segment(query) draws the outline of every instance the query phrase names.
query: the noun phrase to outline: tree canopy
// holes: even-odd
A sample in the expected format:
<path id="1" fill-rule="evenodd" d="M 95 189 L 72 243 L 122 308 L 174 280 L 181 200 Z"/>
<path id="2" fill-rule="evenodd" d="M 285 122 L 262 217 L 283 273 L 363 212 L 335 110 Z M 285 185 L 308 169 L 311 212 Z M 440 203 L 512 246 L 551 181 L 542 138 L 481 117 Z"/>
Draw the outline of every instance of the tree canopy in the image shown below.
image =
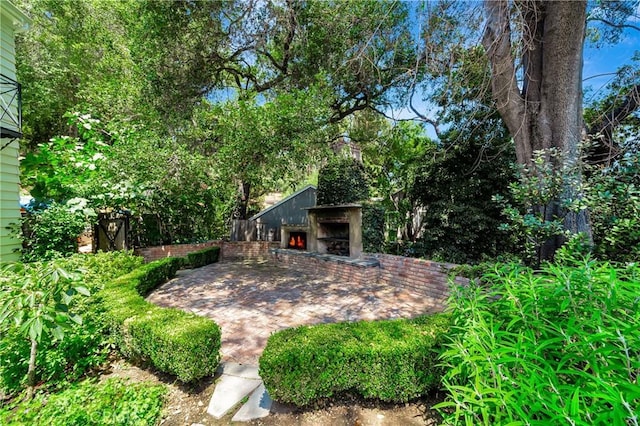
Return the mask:
<path id="1" fill-rule="evenodd" d="M 555 173 L 564 174 L 564 190 L 546 206 L 523 206 L 547 221 L 563 218 L 565 231 L 592 233 L 585 203 L 566 202 L 585 198 L 583 183 L 600 169 L 583 170 L 583 165 L 610 167 L 637 150 L 639 72 L 637 56 L 622 64 L 605 89 L 585 99 L 582 69 L 584 43 L 607 47 L 622 42 L 627 32 L 637 32 L 638 1 L 554 2 L 527 0 L 412 2 L 372 0 L 345 1 L 177 1 L 21 0 L 16 3 L 34 18 L 32 28 L 17 39 L 17 67 L 24 94 L 23 185 L 37 197 L 64 201 L 73 197 L 85 197 L 96 207 L 126 208 L 154 217 L 176 237 L 194 226 L 204 239 L 222 231 L 230 217 L 246 218 L 261 195 L 272 190 L 291 190 L 317 172 L 329 160 L 331 144 L 343 137 L 362 146 L 372 188 L 370 193 L 388 201 L 388 218 L 394 217 L 405 239 L 414 240 L 423 226 L 407 227 L 415 213 L 459 185 L 456 196 L 473 187 L 474 173 L 493 190 L 503 186 L 503 178 L 511 173 L 509 162 L 521 164 L 523 174 L 535 174 L 534 160 L 538 151 L 556 149 L 562 154 L 545 156 Z M 439 178 L 466 162 L 473 172 L 457 174 L 450 188 L 433 195 Z M 183 223 L 175 218 L 194 215 L 215 222 L 214 231 L 205 231 L 205 221 Z M 567 236 L 563 233 L 545 242 L 549 258 Z M 569 204 L 582 206 L 573 212 Z"/>

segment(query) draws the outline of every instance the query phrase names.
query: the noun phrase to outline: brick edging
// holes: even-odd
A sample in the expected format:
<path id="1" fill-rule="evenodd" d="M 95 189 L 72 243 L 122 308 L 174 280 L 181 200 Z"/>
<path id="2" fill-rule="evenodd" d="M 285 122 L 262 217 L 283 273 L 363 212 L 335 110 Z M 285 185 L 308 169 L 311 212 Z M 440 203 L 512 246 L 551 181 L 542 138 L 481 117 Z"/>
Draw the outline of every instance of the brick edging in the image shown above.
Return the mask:
<path id="1" fill-rule="evenodd" d="M 185 257 L 190 253 L 207 248 L 216 246 L 221 248 L 221 253 L 220 260 L 224 261 L 236 259 L 269 259 L 269 250 L 279 246 L 279 242 L 253 241 L 249 242 L 243 241 L 226 241 L 214 240 L 202 243 L 166 245 L 134 249 L 134 254 L 138 255 L 143 257 L 145 262 L 149 262 L 167 257 Z"/>
<path id="2" fill-rule="evenodd" d="M 299 270 L 325 276 L 331 276 L 338 280 L 359 284 L 374 282 L 406 289 L 418 294 L 424 295 L 442 302 L 448 297 L 450 282 L 449 271 L 457 265 L 453 264 L 436 262 L 428 260 L 377 253 L 365 254 L 362 259 L 357 260 L 343 259 L 316 253 L 300 252 L 293 250 L 276 249 L 271 251 L 271 259 L 277 265 L 285 268 Z M 468 279 L 461 277 L 456 277 L 453 282 L 463 285 L 468 284 Z"/>

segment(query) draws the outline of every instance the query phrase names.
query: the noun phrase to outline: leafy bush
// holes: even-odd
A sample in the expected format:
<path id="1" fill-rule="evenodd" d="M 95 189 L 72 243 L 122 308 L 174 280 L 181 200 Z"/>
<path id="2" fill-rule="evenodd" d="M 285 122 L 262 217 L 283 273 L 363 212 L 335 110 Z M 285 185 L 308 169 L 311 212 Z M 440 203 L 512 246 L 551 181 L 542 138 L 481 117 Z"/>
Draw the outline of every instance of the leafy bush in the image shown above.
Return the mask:
<path id="1" fill-rule="evenodd" d="M 583 424 L 635 424 L 640 414 L 640 386 L 637 381 L 640 368 L 640 269 L 636 264 L 620 267 L 572 256 L 564 248 L 557 255 L 561 262 L 557 265 L 547 264 L 537 273 L 517 265 L 504 265 L 485 275 L 481 281 L 487 285 L 461 288 L 451 296 L 449 303 L 452 320 L 452 337 L 441 360 L 448 369 L 442 382 L 451 395 L 447 401 L 439 405 L 448 424 Z"/>
<path id="2" fill-rule="evenodd" d="M 135 256 L 132 251 L 113 251 L 109 252 L 99 252 L 95 254 L 76 254 L 60 261 L 60 265 L 69 270 L 81 269 L 83 271 L 82 278 L 83 283 L 92 293 L 102 288 L 105 283 L 134 270 L 143 264 L 143 258 L 139 256 Z"/>
<path id="3" fill-rule="evenodd" d="M 318 179 L 317 198 L 317 205 L 336 205 L 360 202 L 367 199 L 369 196 L 368 184 L 364 166 L 354 158 L 338 155 L 319 171 Z"/>
<path id="4" fill-rule="evenodd" d="M 420 222 L 415 244 L 404 244 L 407 255 L 454 263 L 476 263 L 509 252 L 512 248 L 508 234 L 499 231 L 499 226 L 504 220 L 500 206 L 491 200 L 493 195 L 508 193 L 509 183 L 517 178 L 512 164 L 515 156 L 510 138 L 499 118 L 494 115 L 488 120 L 486 109 L 465 112 L 464 121 L 471 120 L 466 130 L 456 126 L 442 135 L 442 144 L 436 151 L 427 151 L 415 173 L 415 179 L 407 196 L 408 200 L 416 200 L 423 209 L 419 214 Z"/>
<path id="5" fill-rule="evenodd" d="M 34 261 L 44 261 L 77 253 L 78 249 L 77 239 L 85 229 L 86 225 L 85 216 L 83 212 L 58 203 L 54 203 L 46 209 L 32 212 L 23 219 L 23 238 L 26 244 L 23 254 L 23 260 L 27 262 Z"/>
<path id="6" fill-rule="evenodd" d="M 188 254 L 186 258 L 186 265 L 192 268 L 196 268 L 217 262 L 219 258 L 220 251 L 220 247 L 211 247 Z"/>
<path id="7" fill-rule="evenodd" d="M 385 210 L 380 204 L 364 203 L 362 210 L 362 231 L 363 247 L 364 251 L 370 253 L 383 252 L 385 245 Z"/>
<path id="8" fill-rule="evenodd" d="M 548 247 L 556 245 L 555 240 L 566 241 L 575 236 L 564 227 L 565 218 L 571 213 L 577 214 L 586 208 L 586 200 L 583 195 L 585 190 L 584 182 L 575 177 L 581 173 L 575 164 L 565 161 L 564 154 L 554 148 L 534 152 L 533 165 L 520 171 L 520 181 L 509 184 L 509 191 L 513 203 L 498 195 L 494 197 L 495 201 L 503 206 L 503 213 L 508 222 L 501 225 L 501 230 L 508 232 L 518 250 L 522 253 L 523 262 L 537 268 L 543 260 L 549 260 L 553 257 Z M 556 170 L 554 163 L 562 164 L 561 170 Z M 572 192 L 568 193 L 567 188 L 571 188 Z"/>
<path id="9" fill-rule="evenodd" d="M 34 424 L 56 426 L 89 426 L 116 425 L 120 426 L 129 425 L 133 426 L 157 424 L 161 418 L 166 387 L 162 385 L 154 385 L 146 383 L 131 383 L 121 380 L 111 379 L 101 383 L 87 381 L 71 387 L 59 393 L 47 396 L 39 394 L 34 400 L 21 402 L 15 407 L 8 407 L 0 410 L 0 424 L 9 426 L 16 425 Z"/>
<path id="10" fill-rule="evenodd" d="M 78 283 L 81 271 L 68 271 L 62 268 L 57 261 L 44 262 L 36 262 L 28 264 L 13 263 L 0 265 L 0 319 L 3 331 L 15 332 L 22 337 L 23 344 L 31 346 L 26 379 L 29 399 L 32 395 L 36 384 L 36 358 L 41 342 L 53 340 L 62 341 L 64 336 L 64 331 L 71 323 L 82 324 L 82 317 L 70 307 L 75 296 L 90 296 L 89 290 Z"/>
<path id="11" fill-rule="evenodd" d="M 620 160 L 615 166 L 593 174 L 589 180 L 588 192 L 590 215 L 592 222 L 595 251 L 599 258 L 617 261 L 637 261 L 640 257 L 640 155 L 636 154 Z"/>
<path id="12" fill-rule="evenodd" d="M 270 395 L 278 401 L 304 406 L 323 398 L 329 398 L 341 392 L 354 391 L 366 398 L 375 398 L 385 401 L 403 402 L 422 395 L 439 385 L 442 372 L 436 364 L 441 336 L 448 329 L 449 319 L 444 314 L 410 320 L 395 320 L 315 325 L 283 330 L 271 335 L 260 359 L 260 374 Z"/>
<path id="13" fill-rule="evenodd" d="M 63 383 L 75 381 L 92 369 L 101 365 L 106 361 L 109 351 L 108 341 L 105 335 L 101 320 L 102 310 L 96 292 L 107 282 L 134 269 L 142 263 L 142 258 L 134 256 L 127 252 L 110 252 L 95 254 L 79 254 L 58 261 L 59 266 L 67 270 L 83 270 L 81 285 L 90 290 L 91 296 L 71 301 L 71 308 L 82 316 L 82 324 L 70 323 L 66 329 L 62 340 L 44 339 L 40 342 L 36 360 L 36 379 L 48 386 L 57 386 Z M 28 368 L 29 354 L 29 343 L 15 330 L 0 327 L 1 334 L 0 343 L 0 389 L 7 394 L 12 394 L 22 389 Z"/>
<path id="14" fill-rule="evenodd" d="M 125 356 L 136 360 L 149 361 L 161 371 L 176 375 L 182 382 L 189 382 L 213 374 L 219 362 L 220 340 L 221 336 L 219 326 L 211 320 L 175 309 L 160 308 L 145 301 L 141 294 L 147 293 L 174 275 L 181 263 L 180 259 L 166 258 L 142 266 L 134 271 L 107 284 L 100 293 L 106 310 L 105 315 L 106 325 L 119 349 Z"/>

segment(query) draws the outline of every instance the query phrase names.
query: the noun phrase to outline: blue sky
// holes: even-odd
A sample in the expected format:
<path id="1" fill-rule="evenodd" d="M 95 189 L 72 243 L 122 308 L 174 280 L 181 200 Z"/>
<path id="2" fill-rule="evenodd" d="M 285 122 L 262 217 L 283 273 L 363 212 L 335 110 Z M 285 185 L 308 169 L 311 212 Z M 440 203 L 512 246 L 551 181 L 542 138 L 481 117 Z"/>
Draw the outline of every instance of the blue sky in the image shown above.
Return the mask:
<path id="1" fill-rule="evenodd" d="M 593 92 L 585 91 L 585 101 L 588 101 L 591 96 L 596 94 L 606 86 L 612 79 L 614 75 L 601 75 L 606 74 L 613 73 L 622 65 L 631 63 L 631 60 L 635 52 L 640 51 L 640 31 L 632 29 L 626 29 L 623 34 L 619 44 L 597 48 L 589 43 L 585 43 L 583 72 L 584 86 L 586 90 L 590 86 Z M 640 22 L 635 23 L 640 26 Z"/>
<path id="2" fill-rule="evenodd" d="M 594 97 L 603 94 L 607 85 L 614 78 L 614 74 L 622 65 L 631 63 L 635 53 L 640 51 L 640 30 L 628 28 L 623 31 L 619 43 L 614 45 L 605 45 L 601 47 L 597 47 L 592 43 L 586 41 L 584 51 L 583 78 L 583 86 L 585 90 L 585 105 Z M 400 110 L 388 111 L 389 115 L 402 119 L 414 118 L 415 114 L 404 108 Z M 420 99 L 420 95 L 416 93 L 414 100 L 414 106 L 422 113 L 427 112 L 428 108 Z M 639 2 L 635 15 L 627 22 L 640 28 L 640 4 Z M 435 138 L 435 133 L 430 125 L 426 127 L 429 137 Z M 412 17 L 416 10 L 411 10 Z"/>

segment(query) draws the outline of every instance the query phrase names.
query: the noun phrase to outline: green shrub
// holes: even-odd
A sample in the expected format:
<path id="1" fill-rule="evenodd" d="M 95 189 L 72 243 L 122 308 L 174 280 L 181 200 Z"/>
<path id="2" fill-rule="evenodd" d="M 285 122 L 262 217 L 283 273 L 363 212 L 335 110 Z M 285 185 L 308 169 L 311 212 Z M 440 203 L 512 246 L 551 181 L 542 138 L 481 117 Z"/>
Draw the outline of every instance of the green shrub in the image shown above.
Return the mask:
<path id="1" fill-rule="evenodd" d="M 336 205 L 352 203 L 356 203 L 365 200 L 369 197 L 369 192 L 366 174 L 363 164 L 352 158 L 338 155 L 319 171 L 318 179 L 317 198 L 317 205 Z"/>
<path id="2" fill-rule="evenodd" d="M 111 252 L 94 254 L 77 254 L 57 262 L 64 270 L 83 270 L 81 285 L 89 289 L 91 296 L 71 300 L 71 308 L 82 316 L 82 324 L 69 323 L 62 340 L 44 339 L 40 342 L 36 360 L 36 379 L 45 385 L 53 387 L 77 380 L 91 370 L 103 364 L 107 359 L 109 351 L 109 343 L 101 320 L 103 311 L 99 299 L 96 294 L 107 282 L 134 269 L 142 263 L 142 257 L 133 256 L 130 252 Z M 0 328 L 0 391 L 10 395 L 20 391 L 24 385 L 29 359 L 29 343 L 17 331 L 8 329 L 2 324 Z"/>
<path id="3" fill-rule="evenodd" d="M 370 253 L 383 252 L 385 245 L 385 209 L 381 204 L 365 203 L 362 207 L 362 231 L 363 247 L 364 251 Z"/>
<path id="4" fill-rule="evenodd" d="M 496 194 L 505 194 L 510 202 L 509 183 L 517 179 L 512 163 L 516 157 L 508 133 L 498 116 L 483 114 L 482 118 L 475 116 L 480 111 L 469 111 L 463 114 L 466 124 L 461 127 L 455 126 L 442 134 L 436 149 L 427 150 L 415 170 L 412 182 L 404 198 L 399 198 L 398 203 L 405 206 L 400 220 L 415 219 L 418 227 L 409 237 L 417 242 L 413 244 L 409 241 L 397 248 L 406 252 L 408 256 L 455 263 L 475 263 L 510 252 L 513 244 L 508 233 L 499 231 L 499 227 L 504 221 L 500 206 L 491 199 Z"/>
<path id="5" fill-rule="evenodd" d="M 77 239 L 86 228 L 86 220 L 82 211 L 75 210 L 65 205 L 54 203 L 48 208 L 31 213 L 23 219 L 23 238 L 26 244 L 23 254 L 23 260 L 27 262 L 34 261 L 44 261 L 77 253 L 78 247 Z"/>
<path id="6" fill-rule="evenodd" d="M 436 364 L 441 336 L 448 328 L 448 318 L 442 314 L 410 320 L 394 320 L 314 325 L 283 330 L 271 335 L 260 359 L 260 374 L 271 397 L 278 401 L 304 406 L 320 399 L 331 397 L 342 392 L 354 391 L 366 398 L 373 398 L 385 401 L 403 402 L 423 395 L 440 384 L 441 370 Z"/>
<path id="7" fill-rule="evenodd" d="M 146 383 L 131 383 L 121 380 L 111 379 L 101 383 L 87 381 L 71 387 L 59 393 L 48 395 L 39 394 L 34 400 L 20 402 L 17 406 L 0 409 L 0 424 L 9 426 L 28 425 L 75 426 L 129 425 L 133 426 L 158 424 L 161 418 L 166 387 L 162 385 L 154 385 Z"/>
<path id="8" fill-rule="evenodd" d="M 136 270 L 109 283 L 101 293 L 105 310 L 105 323 L 116 345 L 125 356 L 137 360 L 151 362 L 158 370 L 175 375 L 183 382 L 190 382 L 213 374 L 218 366 L 221 334 L 218 325 L 211 320 L 175 309 L 160 308 L 145 301 L 141 294 L 145 294 L 173 276 L 181 263 L 180 259 L 167 258 L 144 265 Z"/>
<path id="9" fill-rule="evenodd" d="M 599 424 L 636 424 L 640 413 L 640 386 L 637 381 L 640 367 L 640 269 L 636 264 L 620 267 L 570 256 L 564 248 L 556 254 L 562 263 L 548 264 L 537 272 L 515 265 L 503 265 L 482 277 L 483 286 L 462 288 L 451 296 L 449 303 L 452 319 L 452 337 L 441 359 L 448 369 L 443 382 L 450 395 L 449 400 L 439 405 L 448 424 Z"/>
<path id="10" fill-rule="evenodd" d="M 191 253 L 188 254 L 186 258 L 186 265 L 192 268 L 196 268 L 217 262 L 219 259 L 220 247 L 211 247 Z"/>
<path id="11" fill-rule="evenodd" d="M 136 270 L 137 283 L 136 284 L 136 290 L 140 295 L 145 296 L 151 291 L 161 284 L 174 277 L 176 273 L 183 265 L 183 259 L 169 257 L 142 266 Z"/>
<path id="12" fill-rule="evenodd" d="M 640 154 L 626 156 L 616 163 L 616 165 L 594 173 L 589 179 L 589 185 L 587 189 L 590 218 L 592 222 L 593 236 L 595 246 L 594 251 L 600 259 L 634 262 L 640 259 Z"/>
<path id="13" fill-rule="evenodd" d="M 83 269 L 82 282 L 92 293 L 102 288 L 104 284 L 119 276 L 123 275 L 132 271 L 139 267 L 143 264 L 143 258 L 139 256 L 135 256 L 132 251 L 113 251 L 109 252 L 99 252 L 95 254 L 76 254 L 61 261 L 61 265 L 68 270 Z"/>

